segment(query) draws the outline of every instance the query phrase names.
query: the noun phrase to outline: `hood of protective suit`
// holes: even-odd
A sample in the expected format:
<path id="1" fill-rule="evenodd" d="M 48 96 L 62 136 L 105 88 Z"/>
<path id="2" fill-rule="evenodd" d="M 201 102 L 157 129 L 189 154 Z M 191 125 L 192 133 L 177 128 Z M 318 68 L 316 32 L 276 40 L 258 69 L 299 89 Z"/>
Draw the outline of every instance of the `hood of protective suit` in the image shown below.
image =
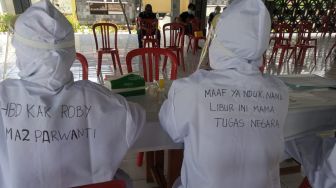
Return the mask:
<path id="1" fill-rule="evenodd" d="M 215 34 L 209 49 L 210 66 L 214 69 L 232 69 L 230 68 L 255 70 L 262 65 L 262 56 L 268 46 L 271 26 L 271 22 L 269 13 L 264 4 L 261 0 L 235 0 L 221 15 L 217 23 Z"/>
<path id="2" fill-rule="evenodd" d="M 60 88 L 65 84 L 73 81 L 73 76 L 70 68 L 75 58 L 75 52 L 74 33 L 71 25 L 63 15 L 47 0 L 43 0 L 33 5 L 24 12 L 17 20 L 15 24 L 15 30 L 13 40 L 13 45 L 16 49 L 17 61 L 17 65 L 20 71 L 19 75 L 21 79 L 36 83 L 50 90 L 55 91 Z"/>

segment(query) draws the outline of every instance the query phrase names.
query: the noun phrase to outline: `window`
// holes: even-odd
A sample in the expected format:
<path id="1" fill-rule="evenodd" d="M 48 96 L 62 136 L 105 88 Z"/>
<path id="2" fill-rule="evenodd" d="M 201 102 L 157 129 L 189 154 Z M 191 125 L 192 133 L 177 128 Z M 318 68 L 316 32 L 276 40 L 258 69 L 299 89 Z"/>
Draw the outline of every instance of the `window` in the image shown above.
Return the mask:
<path id="1" fill-rule="evenodd" d="M 119 3 L 119 0 L 104 0 L 104 2 L 110 2 L 115 3 Z"/>
<path id="2" fill-rule="evenodd" d="M 88 0 L 87 2 L 89 3 L 90 9 L 90 14 L 106 15 L 111 14 L 122 14 L 122 9 L 119 3 L 119 0 Z M 122 6 L 124 6 L 125 8 L 125 4 L 127 4 L 128 3 L 123 2 Z"/>

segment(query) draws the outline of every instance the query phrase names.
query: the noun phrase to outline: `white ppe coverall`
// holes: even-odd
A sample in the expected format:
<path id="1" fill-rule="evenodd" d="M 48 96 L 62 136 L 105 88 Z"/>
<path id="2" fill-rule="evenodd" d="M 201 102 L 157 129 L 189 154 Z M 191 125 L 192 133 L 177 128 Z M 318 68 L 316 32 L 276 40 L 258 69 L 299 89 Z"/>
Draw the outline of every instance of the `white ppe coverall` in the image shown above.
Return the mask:
<path id="1" fill-rule="evenodd" d="M 145 123 L 145 111 L 139 106 L 128 102 L 121 96 L 115 95 L 103 87 L 89 81 L 82 81 L 74 82 L 70 67 L 75 59 L 74 34 L 72 27 L 65 17 L 47 1 L 42 1 L 32 5 L 16 20 L 13 42 L 16 52 L 20 79 L 8 79 L 0 83 L 0 188 L 58 188 L 71 187 L 108 181 L 112 180 L 125 154 L 135 141 Z"/>
<path id="2" fill-rule="evenodd" d="M 222 14 L 218 21 L 213 39 L 209 49 L 211 71 L 199 70 L 188 77 L 174 81 L 169 91 L 168 98 L 161 108 L 159 115 L 161 124 L 175 142 L 184 142 L 184 156 L 181 174 L 181 185 L 175 184 L 176 187 L 187 188 L 280 188 L 279 164 L 284 151 L 283 127 L 288 109 L 288 91 L 286 86 L 278 79 L 272 76 L 262 74 L 258 69 L 261 65 L 261 58 L 268 46 L 270 31 L 270 16 L 262 1 L 258 0 L 235 0 Z"/>
<path id="3" fill-rule="evenodd" d="M 288 141 L 287 140 L 285 146 L 287 155 L 292 157 L 302 165 L 304 173 L 307 177 L 311 186 L 315 188 L 332 188 L 336 187 L 336 138 L 332 138 L 328 137 L 323 138 L 315 135 L 307 135 L 307 136 Z"/>

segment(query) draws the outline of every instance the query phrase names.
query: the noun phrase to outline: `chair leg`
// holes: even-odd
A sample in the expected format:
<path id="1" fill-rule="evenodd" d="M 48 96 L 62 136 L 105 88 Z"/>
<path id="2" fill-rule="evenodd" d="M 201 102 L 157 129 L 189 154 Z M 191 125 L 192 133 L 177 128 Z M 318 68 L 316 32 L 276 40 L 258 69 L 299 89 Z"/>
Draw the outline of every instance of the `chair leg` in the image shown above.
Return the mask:
<path id="1" fill-rule="evenodd" d="M 302 54 L 302 56 L 300 66 L 302 67 L 304 64 L 305 57 L 307 52 L 307 48 L 304 48 Z"/>
<path id="2" fill-rule="evenodd" d="M 294 52 L 293 49 L 292 50 L 290 54 L 289 51 L 289 49 L 291 49 L 290 47 L 287 51 L 286 54 L 287 62 L 286 60 L 287 65 Z M 288 52 L 289 54 L 288 56 Z"/>
<path id="3" fill-rule="evenodd" d="M 192 39 L 193 38 L 189 37 L 188 48 L 187 46 L 187 51 L 188 53 L 190 46 L 192 49 L 192 45 L 191 47 L 192 43 L 192 41 L 191 43 Z"/>
<path id="4" fill-rule="evenodd" d="M 176 51 L 176 56 L 178 60 L 177 63 L 179 67 L 181 64 L 181 60 L 179 50 Z"/>
<path id="5" fill-rule="evenodd" d="M 198 39 L 196 38 L 194 38 L 193 52 L 194 56 L 198 47 Z"/>
<path id="6" fill-rule="evenodd" d="M 179 54 L 179 49 L 178 52 L 177 56 L 178 58 L 180 54 L 180 60 L 183 68 L 184 73 L 185 72 L 185 68 L 184 59 L 184 55 L 183 50 L 182 48 L 180 53 Z"/>
<path id="7" fill-rule="evenodd" d="M 281 49 L 280 57 L 279 60 L 278 69 L 281 69 L 283 62 L 284 56 L 286 49 Z"/>
<path id="8" fill-rule="evenodd" d="M 327 60 L 331 54 L 333 50 L 336 46 L 336 42 L 331 48 L 328 53 L 325 59 L 325 63 Z"/>
<path id="9" fill-rule="evenodd" d="M 115 71 L 116 69 L 115 57 L 115 53 L 113 52 L 109 53 L 111 54 L 112 62 L 114 64 L 112 64 Z"/>
<path id="10" fill-rule="evenodd" d="M 270 64 L 274 61 L 273 60 L 274 55 L 276 57 L 278 50 L 279 49 L 274 47 L 272 51 L 272 53 L 269 61 L 268 64 Z"/>
<path id="11" fill-rule="evenodd" d="M 143 163 L 144 152 L 139 152 L 137 155 L 136 163 L 138 167 L 140 167 L 144 164 Z"/>
<path id="12" fill-rule="evenodd" d="M 154 152 L 152 151 L 148 152 L 146 152 L 146 181 L 149 182 L 154 182 L 154 180 L 151 174 L 151 170 L 154 166 Z"/>
<path id="13" fill-rule="evenodd" d="M 294 47 L 291 52 L 289 56 L 288 55 L 287 64 L 293 55 L 293 61 L 292 64 L 293 62 L 295 67 L 297 65 L 296 62 L 296 48 Z"/>
<path id="14" fill-rule="evenodd" d="M 160 151 L 155 151 L 154 154 L 154 165 L 152 169 L 152 174 L 155 180 L 159 186 L 160 187 L 165 188 L 167 187 L 167 183 L 164 174 L 164 151 L 162 150 Z"/>
<path id="15" fill-rule="evenodd" d="M 101 71 L 102 61 L 102 55 L 104 55 L 100 52 L 98 52 L 98 56 L 97 71 L 97 76 L 99 76 Z"/>
<path id="16" fill-rule="evenodd" d="M 159 150 L 161 151 L 155 151 L 155 166 L 160 169 L 160 173 L 164 174 L 164 150 Z"/>
<path id="17" fill-rule="evenodd" d="M 123 73 L 120 61 L 119 53 L 117 51 L 116 54 L 115 53 L 117 62 L 120 72 L 120 74 L 123 75 Z"/>
<path id="18" fill-rule="evenodd" d="M 183 150 L 168 150 L 168 158 L 167 175 L 167 186 L 171 188 L 174 182 L 180 175 L 181 167 L 182 167 L 183 155 Z"/>
<path id="19" fill-rule="evenodd" d="M 163 66 L 162 70 L 165 71 L 166 70 L 166 66 L 168 58 L 169 57 L 165 56 L 164 55 Z"/>
<path id="20" fill-rule="evenodd" d="M 317 46 L 315 46 L 314 49 L 314 65 L 316 65 L 317 61 Z"/>
<path id="21" fill-rule="evenodd" d="M 301 62 L 303 51 L 303 47 L 299 47 L 299 51 L 296 62 L 298 63 L 296 64 L 301 64 Z"/>

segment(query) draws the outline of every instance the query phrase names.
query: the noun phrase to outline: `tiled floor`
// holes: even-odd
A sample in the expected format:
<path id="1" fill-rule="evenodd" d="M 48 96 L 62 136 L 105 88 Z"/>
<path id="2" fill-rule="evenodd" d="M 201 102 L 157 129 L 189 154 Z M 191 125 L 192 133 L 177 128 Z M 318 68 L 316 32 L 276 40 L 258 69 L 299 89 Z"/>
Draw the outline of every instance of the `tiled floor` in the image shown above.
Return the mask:
<path id="1" fill-rule="evenodd" d="M 278 69 L 277 63 L 267 65 L 266 72 L 270 74 L 307 74 L 311 73 L 333 78 L 336 78 L 336 64 L 334 60 L 324 61 L 327 52 L 331 46 L 335 41 L 335 37 L 333 34 L 332 38 L 325 38 L 327 39 L 318 38 L 318 60 L 316 66 L 312 63 L 312 52 L 308 53 L 305 63 L 301 69 L 295 69 L 291 61 L 285 63 L 281 70 Z M 96 68 L 95 70 L 97 55 L 95 52 L 95 44 L 92 34 L 75 34 L 76 46 L 77 51 L 85 55 L 89 63 L 89 80 L 97 82 L 96 73 Z M 4 65 L 6 48 L 7 36 L 6 34 L 0 34 L 0 80 L 4 78 L 17 78 L 18 71 L 15 65 L 15 60 L 14 49 L 9 44 L 7 60 L 7 67 L 5 72 Z M 121 166 L 131 177 L 134 181 L 134 188 L 150 188 L 157 187 L 155 183 L 149 184 L 145 182 L 145 172 L 144 167 L 136 167 L 135 163 L 136 153 L 129 153 L 125 158 Z M 126 72 L 125 57 L 128 51 L 137 48 L 137 36 L 134 34 L 130 35 L 126 33 L 120 33 L 118 40 L 118 44 L 123 71 Z M 187 72 L 185 73 L 179 69 L 178 77 L 183 77 L 192 72 L 196 69 L 200 55 L 200 50 L 198 50 L 197 54 L 193 56 L 191 52 L 185 52 L 185 60 L 187 68 Z M 297 188 L 302 179 L 301 173 L 291 175 L 281 176 L 281 183 L 283 188 Z M 107 62 L 111 62 L 111 56 L 105 55 L 103 59 L 102 73 L 111 74 L 110 64 Z M 73 70 L 75 79 L 80 79 L 81 70 L 79 62 L 73 65 Z M 270 56 L 270 48 L 267 54 L 267 60 Z M 283 163 L 282 166 L 287 166 L 287 163 Z"/>

